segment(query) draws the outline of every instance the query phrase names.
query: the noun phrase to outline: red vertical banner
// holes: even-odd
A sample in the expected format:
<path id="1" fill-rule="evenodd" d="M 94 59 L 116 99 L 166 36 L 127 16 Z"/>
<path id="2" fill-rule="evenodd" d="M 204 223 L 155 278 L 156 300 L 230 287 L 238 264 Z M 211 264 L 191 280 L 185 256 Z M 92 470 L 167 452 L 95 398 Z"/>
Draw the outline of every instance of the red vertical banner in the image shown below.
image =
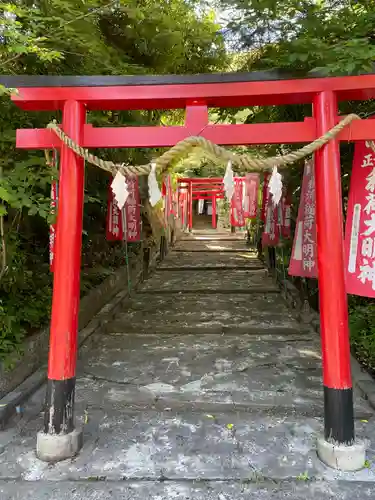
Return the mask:
<path id="1" fill-rule="evenodd" d="M 317 253 L 316 220 L 315 183 L 314 162 L 311 160 L 305 164 L 299 208 L 291 258 L 289 268 L 289 275 L 311 278 L 317 278 Z"/>
<path id="2" fill-rule="evenodd" d="M 262 202 L 261 219 L 264 223 L 266 222 L 266 218 L 268 199 L 268 185 L 270 177 L 271 174 L 265 172 L 264 177 L 263 185 L 262 198 Z"/>
<path id="3" fill-rule="evenodd" d="M 245 220 L 243 206 L 243 178 L 234 178 L 234 191 L 231 202 L 231 225 L 235 227 L 245 227 Z"/>
<path id="4" fill-rule="evenodd" d="M 262 236 L 262 246 L 275 246 L 279 243 L 280 235 L 279 212 L 279 206 L 275 205 L 272 200 L 272 195 L 268 192 L 268 200 L 266 203 L 265 226 Z"/>
<path id="5" fill-rule="evenodd" d="M 282 218 L 281 233 L 283 238 L 288 239 L 291 237 L 291 196 L 288 192 L 283 196 L 282 200 L 282 204 L 281 208 L 282 212 Z"/>
<path id="6" fill-rule="evenodd" d="M 124 229 L 124 238 L 128 242 L 138 242 L 141 238 L 141 221 L 140 204 L 139 183 L 138 176 L 134 175 L 131 175 L 126 177 L 127 187 L 129 194 L 123 209 Z"/>
<path id="7" fill-rule="evenodd" d="M 351 178 L 346 225 L 345 244 L 346 288 L 348 293 L 366 297 L 375 297 L 375 154 L 365 141 L 356 143 Z"/>
<path id="8" fill-rule="evenodd" d="M 111 181 L 108 190 L 107 212 L 106 229 L 106 237 L 108 241 L 123 241 L 123 230 L 122 215 L 120 210 L 117 205 L 113 192 L 111 188 L 111 183 L 113 179 L 111 177 Z"/>
<path id="9" fill-rule="evenodd" d="M 53 272 L 54 268 L 55 247 L 56 231 L 57 226 L 55 221 L 54 223 L 50 225 L 49 244 L 50 268 L 51 272 Z M 57 211 L 58 197 L 58 182 L 54 180 L 51 184 L 51 215 L 56 216 Z"/>
<path id="10" fill-rule="evenodd" d="M 258 201 L 259 179 L 259 174 L 250 173 L 246 174 L 245 181 L 245 189 L 244 210 L 244 214 L 245 218 L 256 218 L 257 214 Z"/>

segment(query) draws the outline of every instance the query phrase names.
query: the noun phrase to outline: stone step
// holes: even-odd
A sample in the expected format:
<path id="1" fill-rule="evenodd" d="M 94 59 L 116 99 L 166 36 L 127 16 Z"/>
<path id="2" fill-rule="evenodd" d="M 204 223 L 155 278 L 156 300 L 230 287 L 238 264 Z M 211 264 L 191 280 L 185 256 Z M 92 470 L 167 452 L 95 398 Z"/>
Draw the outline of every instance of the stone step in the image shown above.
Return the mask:
<path id="1" fill-rule="evenodd" d="M 205 414 L 226 413 L 230 415 L 239 411 L 248 414 L 249 420 L 256 415 L 271 414 L 277 417 L 291 417 L 295 416 L 313 418 L 320 418 L 324 415 L 323 391 L 321 390 L 312 395 L 311 391 L 305 398 L 295 398 L 291 394 L 279 393 L 272 391 L 255 391 L 247 398 L 239 391 L 205 391 L 201 396 L 194 396 L 190 393 L 173 389 L 170 384 L 157 382 L 142 386 L 120 383 L 98 376 L 90 375 L 89 369 L 84 376 L 77 378 L 75 414 L 79 416 L 91 411 L 105 407 L 108 412 L 114 410 L 121 411 L 125 414 L 142 411 L 168 411 L 191 412 Z M 357 420 L 370 419 L 373 415 L 373 411 L 364 401 L 359 394 L 355 392 L 354 397 L 355 416 Z"/>
<path id="2" fill-rule="evenodd" d="M 188 481 L 116 481 L 106 482 L 94 477 L 89 481 L 61 481 L 57 484 L 46 481 L 41 482 L 25 481 L 0 481 L 0 496 L 2 500 L 173 500 L 286 500 L 364 500 L 373 498 L 372 486 L 365 482 L 349 482 L 339 481 L 331 483 L 321 482 L 311 482 L 308 477 L 302 476 L 300 480 L 294 482 L 286 481 L 276 483 L 265 479 L 254 472 L 253 477 L 247 481 Z"/>
<path id="3" fill-rule="evenodd" d="M 269 329 L 278 328 L 296 332 L 301 331 L 298 323 L 279 294 L 255 294 L 250 297 L 244 294 L 213 294 L 185 295 L 182 293 L 174 294 L 139 294 L 127 300 L 122 312 L 118 314 L 113 322 L 106 325 L 106 332 L 135 332 L 145 331 L 151 333 L 162 333 L 166 329 L 174 329 L 175 333 L 186 331 L 204 331 L 228 329 L 243 331 L 250 329 L 261 332 L 265 332 Z"/>
<path id="4" fill-rule="evenodd" d="M 39 489 L 44 481 L 85 481 L 89 480 L 116 481 L 126 480 L 149 481 L 220 481 L 227 482 L 238 481 L 255 483 L 267 479 L 277 482 L 288 480 L 333 481 L 339 476 L 337 472 L 324 466 L 318 459 L 315 450 L 316 436 L 323 431 L 323 422 L 321 418 L 278 416 L 267 413 L 256 415 L 235 411 L 228 413 L 203 414 L 194 412 L 156 411 L 129 412 L 102 409 L 89 409 L 85 416 L 78 416 L 77 420 L 83 425 L 85 438 L 83 448 L 76 458 L 55 464 L 41 463 L 35 456 L 35 434 L 43 425 L 43 415 L 29 422 L 27 426 L 0 455 L 0 479 L 38 481 Z M 353 481 L 375 481 L 375 471 L 371 468 L 345 475 L 345 479 Z M 359 438 L 366 438 L 373 424 L 357 422 L 357 433 Z M 369 444 L 369 456 L 373 457 L 375 453 L 374 444 Z"/>
<path id="5" fill-rule="evenodd" d="M 97 335 L 96 346 L 83 354 L 77 384 L 77 400 L 90 406 L 104 405 L 107 409 L 116 404 L 125 409 L 131 404 L 145 408 L 155 407 L 161 411 L 167 407 L 209 412 L 219 410 L 226 411 L 271 409 L 280 413 L 297 411 L 300 416 L 304 414 L 321 416 L 323 412 L 323 397 L 319 338 L 316 334 L 308 339 L 284 336 L 270 337 L 204 335 L 167 336 L 149 335 L 107 336 Z M 373 412 L 367 403 L 357 394 L 355 399 L 358 418 L 369 418 Z"/>
<path id="6" fill-rule="evenodd" d="M 219 244 L 215 243 L 215 245 L 211 244 L 200 247 L 193 245 L 185 245 L 181 248 L 175 247 L 173 249 L 174 252 L 209 252 L 214 254 L 218 252 L 227 253 L 247 253 L 255 256 L 256 252 L 247 248 L 242 248 L 238 246 L 231 248 L 225 248 Z"/>
<path id="7" fill-rule="evenodd" d="M 232 237 L 226 233 L 222 233 L 218 234 L 193 234 L 190 236 L 184 236 L 178 240 L 178 242 L 195 241 L 221 241 L 244 242 L 245 240 L 244 235 L 236 237 Z"/>
<path id="8" fill-rule="evenodd" d="M 182 234 L 182 238 L 188 237 L 201 236 L 212 237 L 223 236 L 227 238 L 234 239 L 245 239 L 245 232 L 240 232 L 232 233 L 226 229 L 220 228 L 215 229 L 209 228 L 203 229 L 193 228 L 192 232 Z"/>
<path id="9" fill-rule="evenodd" d="M 232 293 L 272 293 L 279 292 L 279 288 L 267 274 L 266 270 L 261 269 L 259 270 L 223 270 L 219 274 L 217 271 L 203 270 L 157 271 L 153 273 L 151 277 L 136 290 L 143 293 L 147 292 L 152 293 L 166 292 L 170 293 L 182 291 L 185 293 L 207 293 L 211 292 Z"/>
<path id="10" fill-rule="evenodd" d="M 89 481 L 60 481 L 57 485 L 47 481 L 40 482 L 26 481 L 0 481 L 0 495 L 2 500 L 173 500 L 286 500 L 364 500 L 373 498 L 373 489 L 367 482 L 351 482 L 337 481 L 333 483 L 319 482 L 313 482 L 303 476 L 297 481 L 284 481 L 276 483 L 254 473 L 253 477 L 246 481 L 177 481 L 113 481 L 109 482 L 101 481 L 99 477 L 93 478 Z"/>
<path id="11" fill-rule="evenodd" d="M 201 326 L 181 324 L 177 325 L 170 324 L 164 325 L 157 325 L 151 329 L 139 324 L 129 325 L 129 323 L 121 320 L 115 320 L 102 325 L 102 332 L 108 335 L 120 336 L 126 336 L 135 334 L 146 335 L 151 333 L 169 336 L 181 336 L 189 334 L 200 335 L 223 335 L 221 336 L 243 335 L 247 334 L 255 337 L 262 336 L 269 334 L 274 335 L 278 335 L 293 336 L 299 334 L 309 334 L 312 329 L 304 325 L 298 326 L 285 325 L 277 326 L 276 321 L 266 324 L 242 326 L 238 327 L 217 325 Z"/>
<path id="12" fill-rule="evenodd" d="M 264 269 L 263 263 L 259 260 L 255 254 L 243 252 L 236 253 L 228 252 L 185 252 L 170 252 L 164 260 L 160 264 L 158 269 L 187 268 L 208 268 L 212 269 L 219 268 L 226 268 L 231 269 L 235 268 L 246 269 Z"/>
<path id="13" fill-rule="evenodd" d="M 207 251 L 211 252 L 224 251 L 242 251 L 251 253 L 255 253 L 256 249 L 248 247 L 245 240 L 210 240 L 191 239 L 183 241 L 178 241 L 173 248 L 174 251 Z"/>

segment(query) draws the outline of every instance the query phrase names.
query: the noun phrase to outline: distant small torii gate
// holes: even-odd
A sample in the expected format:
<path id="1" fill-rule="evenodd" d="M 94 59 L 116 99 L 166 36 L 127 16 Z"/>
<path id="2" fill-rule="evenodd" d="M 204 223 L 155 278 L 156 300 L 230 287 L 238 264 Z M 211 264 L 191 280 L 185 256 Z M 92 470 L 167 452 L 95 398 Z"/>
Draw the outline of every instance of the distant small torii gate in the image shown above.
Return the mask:
<path id="1" fill-rule="evenodd" d="M 19 90 L 12 98 L 15 104 L 27 111 L 63 111 L 62 128 L 70 138 L 85 148 L 169 147 L 189 136 L 200 135 L 217 144 L 229 145 L 310 143 L 339 123 L 338 101 L 375 99 L 375 74 L 347 77 L 294 79 L 276 72 L 265 73 L 240 73 L 185 76 L 85 77 L 37 76 L 0 77 L 0 84 Z M 81 445 L 81 435 L 74 427 L 74 401 L 79 301 L 84 173 L 84 163 L 48 129 L 23 129 L 17 131 L 17 147 L 29 149 L 61 149 L 61 158 L 55 265 L 48 373 L 48 382 L 44 431 L 38 434 L 37 452 L 42 459 L 59 460 L 75 454 Z M 350 358 L 347 299 L 345 287 L 339 141 L 373 140 L 375 131 L 366 121 L 356 121 L 315 153 L 318 263 L 325 417 L 324 439 L 318 441 L 318 451 L 323 459 L 326 448 L 339 443 L 350 452 L 354 439 L 353 397 Z M 292 104 L 312 104 L 312 115 L 301 122 L 246 124 L 209 124 L 208 108 L 267 106 Z M 86 111 L 97 110 L 178 109 L 186 109 L 186 120 L 184 126 L 96 128 L 86 123 Z"/>
<path id="2" fill-rule="evenodd" d="M 225 195 L 223 182 L 223 178 L 178 178 L 178 194 L 186 193 L 188 204 L 187 202 L 188 212 L 187 217 L 189 230 L 193 230 L 193 201 L 202 199 L 203 200 L 212 200 L 212 228 L 216 230 L 217 224 L 217 199 L 224 199 Z"/>

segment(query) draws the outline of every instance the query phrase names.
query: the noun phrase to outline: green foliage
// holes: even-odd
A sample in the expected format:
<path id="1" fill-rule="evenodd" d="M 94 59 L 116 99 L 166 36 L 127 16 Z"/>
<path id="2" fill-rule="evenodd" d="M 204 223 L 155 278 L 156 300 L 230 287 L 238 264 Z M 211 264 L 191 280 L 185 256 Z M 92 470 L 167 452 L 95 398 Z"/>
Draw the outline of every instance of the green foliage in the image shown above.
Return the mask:
<path id="1" fill-rule="evenodd" d="M 38 157 L 13 163 L 12 168 L 6 168 L 7 175 L 0 179 L 0 201 L 3 203 L 0 206 L 0 214 L 3 215 L 7 214 L 7 207 L 22 212 L 25 208 L 29 215 L 38 215 L 48 222 L 51 222 L 50 207 L 50 193 L 51 175 L 56 177 L 57 173 L 45 165 L 45 160 L 41 157 Z"/>
<path id="2" fill-rule="evenodd" d="M 375 303 L 366 299 L 357 297 L 352 297 L 350 303 L 350 322 L 351 340 L 352 346 L 356 354 L 363 364 L 370 369 L 372 373 L 375 373 Z"/>
<path id="3" fill-rule="evenodd" d="M 172 0 L 165 2 L 152 2 L 148 0 L 18 0 L 11 2 L 0 2 L 2 41 L 0 45 L 0 70 L 2 74 L 65 75 L 110 75 L 199 72 L 208 72 L 224 66 L 226 62 L 224 45 L 211 13 L 198 15 L 196 1 Z M 48 261 L 48 242 L 50 215 L 50 182 L 57 174 L 46 162 L 43 152 L 16 150 L 15 145 L 15 130 L 19 128 L 43 128 L 54 118 L 61 122 L 61 114 L 23 112 L 10 102 L 9 96 L 17 89 L 6 89 L 0 86 L 0 235 L 0 359 L 6 356 L 20 344 L 22 338 L 48 322 L 51 302 L 51 277 Z M 87 166 L 86 175 L 81 293 L 86 292 L 102 280 L 117 267 L 124 265 L 124 248 L 120 245 L 105 242 L 105 223 L 108 176 L 95 167 Z M 158 124 L 163 120 L 172 124 L 181 119 L 181 113 L 157 111 L 88 112 L 88 121 L 98 126 L 133 126 Z M 154 152 L 142 150 L 96 151 L 101 156 L 115 161 L 145 163 Z"/>
<path id="4" fill-rule="evenodd" d="M 23 250 L 21 241 L 14 231 L 8 233 L 7 244 L 7 249 L 9 257 L 8 264 L 8 272 L 3 275 L 1 282 L 0 309 L 0 358 L 10 354 L 14 348 L 18 348 L 21 341 L 27 332 L 33 332 L 36 328 L 45 323 L 50 311 L 51 286 L 51 279 L 48 269 L 48 265 L 43 264 L 41 268 L 31 270 L 27 260 L 28 254 Z M 37 249 L 32 257 L 41 265 Z"/>
<path id="5" fill-rule="evenodd" d="M 306 0 L 302 2 L 294 0 L 275 1 L 267 0 L 238 0 L 234 1 L 222 0 L 223 5 L 235 9 L 228 27 L 237 42 L 240 41 L 244 50 L 250 50 L 248 61 L 256 67 L 267 69 L 271 67 L 305 71 L 318 70 L 323 73 L 332 75 L 355 74 L 372 70 L 375 53 L 375 39 L 373 33 L 373 26 L 375 19 L 374 1 L 326 0 Z"/>

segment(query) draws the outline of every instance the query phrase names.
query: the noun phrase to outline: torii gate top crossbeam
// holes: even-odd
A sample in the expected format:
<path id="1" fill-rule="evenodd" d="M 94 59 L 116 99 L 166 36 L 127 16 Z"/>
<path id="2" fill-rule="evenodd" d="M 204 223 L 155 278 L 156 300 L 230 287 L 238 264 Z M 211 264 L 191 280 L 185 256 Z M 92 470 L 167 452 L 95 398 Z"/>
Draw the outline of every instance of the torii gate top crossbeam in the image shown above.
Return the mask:
<path id="1" fill-rule="evenodd" d="M 375 98 L 375 74 L 356 76 L 321 78 L 298 78 L 275 71 L 259 73 L 235 73 L 206 75 L 156 76 L 98 77 L 18 76 L 14 77 L 4 76 L 0 77 L 0 84 L 19 89 L 19 95 L 13 97 L 14 102 L 25 110 L 52 110 L 61 109 L 65 101 L 72 99 L 84 102 L 89 110 L 132 109 L 161 109 L 184 108 L 195 101 L 203 101 L 208 107 L 235 107 L 261 105 L 278 105 L 311 103 L 317 93 L 329 90 L 335 92 L 338 101 L 357 100 L 366 100 Z"/>

